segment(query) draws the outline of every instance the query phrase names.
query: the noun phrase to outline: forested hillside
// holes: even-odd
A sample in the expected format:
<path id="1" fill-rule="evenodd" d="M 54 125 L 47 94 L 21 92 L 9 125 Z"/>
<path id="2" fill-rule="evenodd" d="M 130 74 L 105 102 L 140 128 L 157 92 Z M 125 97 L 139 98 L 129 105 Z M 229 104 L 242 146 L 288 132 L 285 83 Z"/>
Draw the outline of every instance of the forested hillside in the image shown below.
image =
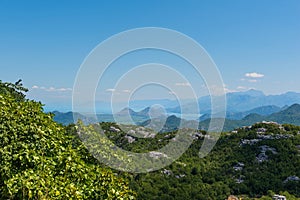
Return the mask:
<path id="1" fill-rule="evenodd" d="M 284 194 L 289 199 L 300 199 L 300 127 L 292 125 L 283 125 L 262 123 L 258 123 L 250 127 L 242 128 L 232 133 L 223 133 L 217 144 L 209 155 L 203 159 L 199 159 L 199 151 L 205 134 L 204 130 L 193 135 L 194 141 L 188 151 L 176 161 L 172 164 L 158 171 L 145 174 L 137 174 L 133 175 L 130 185 L 138 194 L 138 199 L 226 199 L 231 193 L 244 199 L 252 199 L 256 198 L 269 199 L 276 193 Z M 137 138 L 129 133 L 125 133 L 121 131 L 112 131 L 119 128 L 116 124 L 108 123 L 103 123 L 101 127 L 106 127 L 106 135 L 119 146 L 127 150 L 138 152 L 144 152 L 157 150 L 168 143 L 171 139 L 175 137 L 176 132 L 161 133 L 152 138 Z"/>
<path id="2" fill-rule="evenodd" d="M 19 80 L 16 84 L 4 83 L 0 82 L 0 108 L 1 112 L 0 123 L 0 199 L 135 199 L 135 193 L 129 189 L 127 180 L 115 174 L 109 169 L 102 166 L 89 154 L 79 140 L 74 135 L 70 134 L 72 128 L 59 125 L 53 121 L 51 114 L 44 114 L 41 103 L 26 99 L 23 93 L 27 90 L 23 87 Z"/>

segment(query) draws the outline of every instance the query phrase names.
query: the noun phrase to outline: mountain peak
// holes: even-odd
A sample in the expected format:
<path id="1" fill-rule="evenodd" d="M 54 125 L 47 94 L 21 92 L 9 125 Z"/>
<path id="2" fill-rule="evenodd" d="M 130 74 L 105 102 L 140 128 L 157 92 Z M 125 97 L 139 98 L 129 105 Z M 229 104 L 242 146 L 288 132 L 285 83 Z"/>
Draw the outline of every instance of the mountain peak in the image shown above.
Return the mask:
<path id="1" fill-rule="evenodd" d="M 253 89 L 249 89 L 251 90 L 248 90 L 242 93 L 249 95 L 250 96 L 264 96 L 265 94 L 261 91 Z"/>
<path id="2" fill-rule="evenodd" d="M 116 114 L 122 115 L 127 114 L 125 115 L 129 114 L 132 115 L 130 114 L 135 113 L 135 111 L 128 107 L 126 107 L 124 108 Z"/>
<path id="3" fill-rule="evenodd" d="M 298 103 L 294 104 L 285 109 L 287 111 L 289 111 L 300 112 L 300 104 L 296 104 Z"/>
<path id="4" fill-rule="evenodd" d="M 264 97 L 265 95 L 262 91 L 253 89 L 251 89 L 246 91 L 236 92 L 228 93 L 230 97 L 231 96 L 243 96 L 258 97 Z"/>
<path id="5" fill-rule="evenodd" d="M 149 113 L 150 109 L 150 107 L 147 107 L 137 112 L 137 114 L 143 115 L 147 115 Z"/>

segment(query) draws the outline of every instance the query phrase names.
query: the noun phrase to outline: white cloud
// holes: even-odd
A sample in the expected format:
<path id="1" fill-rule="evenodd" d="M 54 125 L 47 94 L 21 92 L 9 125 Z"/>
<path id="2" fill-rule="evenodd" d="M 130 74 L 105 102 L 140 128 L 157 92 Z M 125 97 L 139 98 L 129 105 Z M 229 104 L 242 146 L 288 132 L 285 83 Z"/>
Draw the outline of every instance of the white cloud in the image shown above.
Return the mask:
<path id="1" fill-rule="evenodd" d="M 46 90 L 48 91 L 55 91 L 55 88 L 53 87 L 51 87 Z"/>
<path id="2" fill-rule="evenodd" d="M 35 85 L 31 87 L 33 88 L 31 89 L 37 89 L 49 92 L 61 92 L 72 91 L 72 88 L 65 88 L 63 87 L 59 88 L 51 87 L 47 88 L 43 86 L 41 87 L 40 87 L 36 85 Z"/>
<path id="3" fill-rule="evenodd" d="M 59 88 L 55 90 L 58 91 L 62 91 L 60 92 L 68 91 L 72 91 L 72 89 L 70 88 Z"/>
<path id="4" fill-rule="evenodd" d="M 253 73 L 246 73 L 244 76 L 247 78 L 243 78 L 239 79 L 242 81 L 246 81 L 251 83 L 255 83 L 259 81 L 259 79 L 263 78 L 263 77 L 266 75 L 255 72 L 251 72 Z"/>
<path id="5" fill-rule="evenodd" d="M 43 89 L 49 92 L 61 92 L 72 91 L 72 89 L 70 88 L 62 88 L 64 87 L 60 88 L 51 87 Z"/>
<path id="6" fill-rule="evenodd" d="M 245 77 L 252 78 L 263 78 L 264 76 L 264 74 L 261 74 L 254 72 L 250 73 L 246 73 L 245 76 Z"/>
<path id="7" fill-rule="evenodd" d="M 236 90 L 232 89 L 224 88 L 225 93 L 229 93 L 238 92 Z"/>
<path id="8" fill-rule="evenodd" d="M 248 89 L 246 87 L 242 86 L 238 86 L 237 89 L 239 90 L 243 90 Z"/>
<path id="9" fill-rule="evenodd" d="M 117 89 L 110 88 L 105 90 L 107 91 L 105 92 L 115 92 L 116 90 Z"/>
<path id="10" fill-rule="evenodd" d="M 130 93 L 132 91 L 130 90 L 125 89 L 121 91 L 125 93 Z"/>
<path id="11" fill-rule="evenodd" d="M 177 86 L 190 87 L 192 85 L 188 82 L 183 82 L 185 83 L 175 83 L 176 87 Z"/>

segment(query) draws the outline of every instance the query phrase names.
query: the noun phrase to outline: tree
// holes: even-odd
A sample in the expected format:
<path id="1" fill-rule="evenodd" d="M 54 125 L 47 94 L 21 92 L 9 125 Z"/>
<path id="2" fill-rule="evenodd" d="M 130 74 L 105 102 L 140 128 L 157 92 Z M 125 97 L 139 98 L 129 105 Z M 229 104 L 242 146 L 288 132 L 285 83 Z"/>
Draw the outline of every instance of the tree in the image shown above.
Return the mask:
<path id="1" fill-rule="evenodd" d="M 92 157 L 84 153 L 84 146 L 72 135 L 67 132 L 67 128 L 54 122 L 51 114 L 44 113 L 42 107 L 41 103 L 26 99 L 22 91 L 26 91 L 18 81 L 16 84 L 9 84 L 0 82 L 0 108 L 1 112 L 0 125 L 0 199 L 135 199 L 135 193 L 129 189 L 128 183 L 124 178 L 114 175 L 112 171 L 97 164 Z"/>
<path id="2" fill-rule="evenodd" d="M 20 78 L 15 84 L 6 82 L 2 83 L 1 79 L 0 82 L 0 94 L 6 95 L 10 95 L 10 96 L 14 97 L 15 100 L 20 101 L 24 101 L 26 95 L 24 93 L 28 91 L 28 89 L 24 87 L 23 86 L 22 81 Z"/>

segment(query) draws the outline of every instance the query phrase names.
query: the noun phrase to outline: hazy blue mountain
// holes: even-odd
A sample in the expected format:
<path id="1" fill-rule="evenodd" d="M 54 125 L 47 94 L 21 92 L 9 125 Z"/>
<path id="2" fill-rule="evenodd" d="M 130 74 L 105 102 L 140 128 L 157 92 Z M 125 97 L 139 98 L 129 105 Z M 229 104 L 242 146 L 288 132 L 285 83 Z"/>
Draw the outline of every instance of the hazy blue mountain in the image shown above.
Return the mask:
<path id="1" fill-rule="evenodd" d="M 259 122 L 267 119 L 265 117 L 258 114 L 253 114 L 255 113 L 251 114 L 250 114 L 244 117 L 243 119 L 239 120 L 228 119 L 226 118 L 224 122 L 223 131 L 230 131 L 235 129 L 236 128 L 244 126 L 248 126 L 257 122 Z M 212 119 L 206 119 L 206 120 L 199 122 L 199 125 L 200 129 L 204 130 L 208 130 L 209 124 L 211 120 Z M 220 121 L 220 122 L 225 119 L 222 118 L 216 118 L 213 120 Z"/>
<path id="2" fill-rule="evenodd" d="M 150 109 L 149 107 L 145 108 L 142 110 L 137 112 L 132 109 L 127 107 L 127 108 L 122 109 L 121 111 L 113 115 L 114 119 L 114 121 L 118 123 L 133 124 L 137 124 L 148 119 L 149 119 L 149 114 L 148 114 Z"/>
<path id="3" fill-rule="evenodd" d="M 163 99 L 152 99 L 148 100 L 134 100 L 129 102 L 129 105 L 125 105 L 127 106 L 134 110 L 141 110 L 145 108 L 150 107 L 154 105 L 159 105 L 165 108 L 175 107 L 179 106 L 179 104 L 177 100 Z M 187 100 L 183 100 L 184 103 L 186 103 L 189 101 Z"/>
<path id="4" fill-rule="evenodd" d="M 89 115 L 84 115 L 79 113 L 67 112 L 62 112 L 56 111 L 52 112 L 55 116 L 54 115 L 54 120 L 65 125 L 69 124 L 74 123 L 74 120 L 73 113 L 75 117 L 75 122 L 79 119 L 81 119 L 84 123 L 89 124 L 87 123 L 104 122 L 115 122 L 129 124 L 137 124 L 149 119 L 149 114 L 150 108 L 148 107 L 142 110 L 137 112 L 130 108 L 125 108 L 118 112 L 113 115 L 114 114 L 98 114 L 96 115 L 97 119 L 95 119 Z"/>
<path id="5" fill-rule="evenodd" d="M 192 114 L 199 113 L 196 108 L 199 107 L 200 113 L 203 115 L 211 113 L 211 96 L 205 96 L 199 98 L 195 103 L 190 99 L 180 101 L 181 105 L 180 108 L 178 100 L 163 99 L 141 100 L 134 100 L 129 102 L 113 102 L 113 111 L 110 102 L 98 101 L 95 102 L 95 108 L 97 113 L 102 113 L 101 118 L 107 119 L 111 120 L 111 116 L 107 115 L 120 110 L 125 107 L 128 107 L 134 111 L 141 110 L 154 105 L 159 105 L 166 109 L 168 113 L 180 114 L 183 110 L 185 114 Z M 289 106 L 296 103 L 300 103 L 300 93 L 292 92 L 288 92 L 283 94 L 277 95 L 266 95 L 262 92 L 254 89 L 243 92 L 235 92 L 226 94 L 227 104 L 226 111 L 227 109 L 227 117 L 231 119 L 240 119 L 246 115 L 253 112 L 247 112 L 256 108 L 273 105 L 272 106 L 280 107 Z M 71 110 L 71 105 L 66 106 L 60 105 L 55 105 L 55 107 L 45 107 L 46 111 L 51 111 L 57 107 L 61 111 Z M 89 105 L 82 104 L 77 112 L 84 113 L 90 110 Z M 269 114 L 268 111 L 253 111 L 256 113 L 264 115 Z M 221 110 L 218 107 L 214 114 L 218 113 Z M 220 97 L 215 97 L 216 101 L 220 101 Z M 271 110 L 274 108 L 270 108 Z"/>
<path id="6" fill-rule="evenodd" d="M 147 107 L 137 112 L 134 113 L 137 115 L 142 116 L 149 117 L 150 107 Z"/>
<path id="7" fill-rule="evenodd" d="M 115 114 L 118 115 L 129 115 L 127 114 L 131 115 L 135 115 L 136 113 L 134 110 L 128 107 L 124 108 L 120 111 Z"/>
<path id="8" fill-rule="evenodd" d="M 253 109 L 242 113 L 242 115 L 246 115 L 241 119 L 234 119 L 226 118 L 224 124 L 224 131 L 229 131 L 242 126 L 248 126 L 257 122 L 266 121 L 274 121 L 283 124 L 287 123 L 288 124 L 300 125 L 300 104 L 294 104 L 282 110 L 276 106 L 265 106 Z M 165 123 L 164 130 L 169 131 L 178 129 L 180 122 L 183 124 L 187 124 L 188 122 L 192 123 L 196 122 L 192 120 L 187 120 L 181 119 L 175 116 L 169 116 Z M 202 129 L 207 130 L 211 119 L 209 118 L 199 122 L 199 127 Z M 140 124 L 146 127 L 152 120 L 148 120 Z M 225 119 L 215 118 L 215 120 L 220 121 Z"/>
<path id="9" fill-rule="evenodd" d="M 262 106 L 262 102 L 264 101 L 265 96 L 263 92 L 255 90 L 248 90 L 250 91 L 243 92 L 239 92 L 227 93 L 226 95 L 227 107 L 227 111 L 230 112 L 240 112 L 255 108 L 261 106 Z M 204 114 L 208 114 L 211 113 L 211 97 L 209 96 L 203 96 L 205 97 L 200 97 L 198 100 L 198 105 L 200 109 L 200 113 Z M 184 104 L 182 107 L 192 113 L 195 112 L 195 105 L 188 103 L 189 104 Z M 173 112 L 180 112 L 181 107 L 177 106 L 179 107 L 169 108 L 168 111 Z M 214 97 L 217 101 L 221 98 L 219 97 Z"/>
<path id="10" fill-rule="evenodd" d="M 164 124 L 162 126 L 160 131 L 162 132 L 166 132 L 170 131 L 177 130 L 180 125 L 180 123 L 182 119 L 179 118 L 174 115 L 170 116 L 165 119 L 158 118 L 154 119 L 149 119 L 139 124 L 140 126 L 144 126 L 149 128 L 156 129 L 156 125 L 161 126 L 161 123 L 163 119 Z"/>
<path id="11" fill-rule="evenodd" d="M 242 119 L 248 115 L 251 114 L 257 114 L 265 116 L 278 112 L 283 109 L 277 106 L 271 105 L 267 105 L 269 106 L 263 106 L 252 109 L 247 111 L 241 112 L 227 111 L 226 113 L 226 117 L 227 119 L 238 120 Z M 203 114 L 199 119 L 199 121 L 203 121 L 207 119 L 211 118 L 211 114 Z M 218 116 L 218 114 L 215 115 Z M 285 109 L 287 108 L 286 106 Z"/>
<path id="12" fill-rule="evenodd" d="M 169 116 L 164 118 L 157 118 L 149 119 L 139 124 L 138 125 L 153 129 L 153 130 L 157 130 L 157 127 L 161 126 L 161 128 L 157 131 L 162 132 L 168 132 L 176 130 L 178 130 L 179 127 L 184 128 L 191 128 L 191 127 L 195 129 L 199 128 L 199 122 L 195 120 L 188 120 L 182 119 L 174 115 Z M 163 121 L 163 125 L 162 123 Z"/>
<path id="13" fill-rule="evenodd" d="M 144 100 L 132 100 L 128 102 L 126 101 L 122 102 L 98 101 L 91 103 L 82 103 L 82 105 L 78 106 L 76 106 L 76 112 L 84 113 L 89 111 L 91 110 L 90 106 L 95 104 L 96 113 L 106 114 L 110 114 L 115 113 L 123 109 L 124 108 L 128 107 L 133 110 L 138 111 L 136 110 L 141 110 L 145 108 L 150 107 L 154 105 L 160 105 L 165 108 L 180 106 L 177 100 L 165 99 L 146 99 Z M 46 106 L 47 111 L 51 111 L 55 109 L 59 109 L 59 111 L 64 112 L 66 112 L 72 109 L 72 105 L 68 104 L 61 105 L 59 104 L 55 104 L 50 107 Z M 190 101 L 188 100 L 183 100 L 180 102 L 184 103 L 188 103 Z"/>
<path id="14" fill-rule="evenodd" d="M 115 121 L 119 123 L 130 124 L 135 124 L 145 126 L 149 125 L 152 126 L 156 124 L 161 124 L 162 120 L 164 123 L 162 131 L 169 131 L 176 130 L 181 123 L 182 127 L 196 127 L 194 123 L 199 123 L 195 120 L 188 120 L 182 119 L 173 115 L 169 116 L 163 115 L 159 112 L 153 114 L 153 110 L 152 111 L 149 107 L 137 112 L 129 108 L 125 108 L 119 112 L 114 115 L 108 114 L 98 114 L 96 120 L 91 117 L 77 113 L 70 112 L 64 113 L 56 111 L 53 112 L 54 116 L 54 120 L 58 122 L 63 124 L 67 124 L 74 123 L 74 115 L 76 122 L 79 118 L 85 123 L 94 123 L 97 121 L 114 122 Z M 297 125 L 300 125 L 300 104 L 294 104 L 288 107 L 283 107 L 286 109 L 281 109 L 276 106 L 264 106 L 260 107 L 247 111 L 233 114 L 230 116 L 243 117 L 240 119 L 225 118 L 224 131 L 232 130 L 238 127 L 251 125 L 251 124 L 265 120 L 268 121 L 275 121 L 282 124 L 285 123 Z M 202 116 L 199 126 L 202 129 L 207 130 L 210 122 L 210 117 L 207 113 L 206 115 Z M 223 120 L 216 117 L 214 118 L 218 120 Z"/>
<path id="15" fill-rule="evenodd" d="M 227 115 L 227 118 L 234 119 L 240 119 L 248 115 L 253 113 L 265 116 L 268 115 L 275 113 L 280 111 L 282 109 L 278 106 L 272 105 L 269 105 L 265 106 L 261 106 L 244 112 L 234 113 L 231 115 Z"/>
<path id="16" fill-rule="evenodd" d="M 296 103 L 300 104 L 300 93 L 292 92 L 288 92 L 280 95 L 269 95 L 267 99 L 269 103 L 269 105 L 276 105 L 280 107 L 287 106 L 285 105 L 289 106 Z"/>
<path id="17" fill-rule="evenodd" d="M 228 131 L 243 126 L 248 126 L 257 122 L 264 121 L 262 120 L 269 121 L 273 121 L 277 122 L 281 124 L 287 124 L 300 125 L 300 105 L 298 104 L 293 104 L 285 109 L 270 115 L 264 116 L 257 114 L 253 113 L 248 115 L 242 119 L 240 120 L 225 119 L 224 131 Z M 206 120 L 200 122 L 200 127 L 206 130 L 210 121 L 210 119 L 206 119 Z"/>
<path id="18" fill-rule="evenodd" d="M 262 92 L 254 89 L 243 92 L 235 92 L 226 94 L 227 104 L 227 110 L 228 114 L 232 113 L 245 112 L 259 107 L 270 106 L 270 105 L 279 107 L 288 106 L 296 103 L 300 103 L 300 93 L 290 92 L 278 95 L 266 95 Z M 200 109 L 201 114 L 211 114 L 211 96 L 205 96 L 198 99 L 198 105 Z M 195 113 L 195 106 L 190 103 L 186 103 L 181 107 L 187 110 L 191 113 Z M 168 112 L 180 113 L 180 106 L 171 108 L 167 108 Z M 262 115 L 265 111 L 260 111 Z M 235 116 L 231 118 L 238 118 L 238 116 Z M 216 97 L 218 102 L 219 97 Z"/>
<path id="19" fill-rule="evenodd" d="M 287 123 L 296 125 L 300 125 L 300 105 L 298 104 L 293 104 L 293 105 L 287 108 L 286 109 L 276 113 L 271 114 L 267 119 L 269 120 L 276 121 L 283 124 L 283 123 Z"/>
<path id="20" fill-rule="evenodd" d="M 68 112 L 64 112 L 54 111 L 50 113 L 53 113 L 54 115 L 54 119 L 55 121 L 64 125 L 67 125 L 75 122 L 79 120 L 78 119 L 82 120 L 85 124 L 88 124 L 97 122 L 97 120 L 96 120 L 91 117 L 86 116 L 79 113 Z"/>
<path id="21" fill-rule="evenodd" d="M 278 95 L 264 95 L 262 92 L 258 91 L 251 90 L 243 93 L 229 93 L 227 96 L 228 110 L 246 111 L 252 109 L 259 107 L 272 105 L 275 106 L 281 107 L 285 106 L 289 106 L 296 103 L 300 104 L 300 93 L 290 92 Z"/>
<path id="22" fill-rule="evenodd" d="M 246 126 L 248 126 L 257 122 L 266 121 L 273 121 L 277 122 L 281 124 L 287 124 L 300 125 L 300 105 L 298 104 L 294 104 L 290 106 L 283 110 L 277 107 L 261 107 L 253 110 L 255 111 L 265 113 L 270 112 L 274 110 L 278 109 L 281 111 L 273 113 L 269 115 L 262 115 L 255 113 L 251 113 L 242 118 L 243 119 L 238 120 L 226 118 L 224 124 L 223 131 L 229 131 L 239 127 Z M 171 116 L 173 117 L 171 118 L 170 116 L 166 122 L 166 127 L 170 127 L 174 130 L 177 128 L 180 121 L 180 118 Z M 199 127 L 204 130 L 208 130 L 209 124 L 212 118 L 208 118 L 203 120 L 199 122 Z M 220 118 L 216 117 L 215 120 L 220 122 L 224 120 L 224 118 Z M 188 120 L 185 120 L 185 124 L 186 122 Z"/>

